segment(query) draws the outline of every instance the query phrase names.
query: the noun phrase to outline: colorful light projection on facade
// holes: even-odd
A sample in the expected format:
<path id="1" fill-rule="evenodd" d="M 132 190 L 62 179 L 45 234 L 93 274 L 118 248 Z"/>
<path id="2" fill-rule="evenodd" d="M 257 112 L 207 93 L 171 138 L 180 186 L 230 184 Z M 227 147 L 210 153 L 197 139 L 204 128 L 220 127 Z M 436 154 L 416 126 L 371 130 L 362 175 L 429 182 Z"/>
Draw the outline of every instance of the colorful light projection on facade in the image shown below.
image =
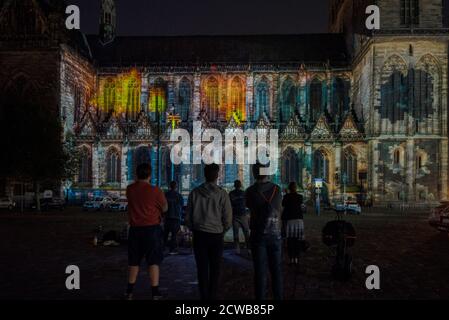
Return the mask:
<path id="1" fill-rule="evenodd" d="M 160 113 L 164 113 L 167 109 L 167 86 L 164 80 L 159 78 L 158 78 L 150 88 L 149 103 L 149 108 L 150 112 L 154 113 L 158 112 Z"/>
<path id="2" fill-rule="evenodd" d="M 236 117 L 242 121 L 246 119 L 245 97 L 245 93 L 244 86 L 241 79 L 238 77 L 234 77 L 231 83 L 230 93 L 230 97 L 226 112 L 226 118 L 227 120 L 232 116 Z"/>
<path id="3" fill-rule="evenodd" d="M 100 77 L 97 93 L 94 100 L 94 105 L 100 109 L 103 112 L 107 114 L 117 114 L 124 113 L 131 118 L 136 118 L 140 110 L 141 84 L 141 75 L 134 69 L 129 72 L 112 76 Z"/>
<path id="4" fill-rule="evenodd" d="M 237 76 L 228 81 L 226 81 L 218 77 L 210 76 L 204 83 L 202 90 L 204 93 L 202 105 L 207 113 L 209 120 L 214 121 L 220 120 L 228 121 L 232 118 L 238 122 L 246 121 L 246 94 L 243 80 Z"/>

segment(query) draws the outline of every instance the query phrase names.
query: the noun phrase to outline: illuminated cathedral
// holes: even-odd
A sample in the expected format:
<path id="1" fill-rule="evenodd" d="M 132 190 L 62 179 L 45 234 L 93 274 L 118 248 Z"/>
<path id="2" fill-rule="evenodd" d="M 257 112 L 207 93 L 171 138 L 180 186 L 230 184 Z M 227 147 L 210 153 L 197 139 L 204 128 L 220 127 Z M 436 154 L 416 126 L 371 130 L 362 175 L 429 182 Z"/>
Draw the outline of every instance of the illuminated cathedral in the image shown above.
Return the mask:
<path id="1" fill-rule="evenodd" d="M 341 199 L 343 191 L 353 196 L 376 204 L 393 203 L 429 203 L 448 198 L 448 142 L 447 111 L 448 27 L 444 0 L 376 0 L 381 12 L 381 30 L 364 31 L 367 1 L 339 0 L 329 1 L 329 34 L 225 36 L 116 37 L 116 9 L 114 0 L 101 0 L 100 31 L 98 36 L 66 31 L 61 25 L 64 19 L 61 1 L 15 0 L 0 0 L 0 90 L 17 92 L 19 98 L 36 92 L 63 122 L 65 132 L 74 134 L 82 155 L 78 172 L 68 189 L 75 198 L 102 192 L 121 193 L 134 179 L 135 168 L 139 163 L 150 162 L 153 166 L 153 183 L 165 188 L 171 180 L 177 180 L 184 195 L 203 181 L 203 165 L 173 165 L 170 159 L 170 134 L 174 127 L 191 130 L 193 121 L 201 121 L 203 126 L 223 131 L 229 128 L 279 129 L 279 168 L 273 180 L 284 187 L 295 180 L 308 198 L 313 197 L 313 179 L 324 179 L 324 199 L 331 201 Z M 228 165 L 222 167 L 219 184 L 229 189 L 237 178 L 247 187 L 253 182 L 248 165 Z M 3 182 L 6 193 L 14 189 L 12 180 Z"/>

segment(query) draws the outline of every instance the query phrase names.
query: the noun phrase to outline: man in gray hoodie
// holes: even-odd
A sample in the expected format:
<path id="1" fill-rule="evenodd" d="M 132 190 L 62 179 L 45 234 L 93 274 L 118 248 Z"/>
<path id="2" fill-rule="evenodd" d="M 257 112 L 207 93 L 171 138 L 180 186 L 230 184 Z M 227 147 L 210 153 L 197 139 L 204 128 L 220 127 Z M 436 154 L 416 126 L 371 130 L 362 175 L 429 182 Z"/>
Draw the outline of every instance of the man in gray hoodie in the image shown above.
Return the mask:
<path id="1" fill-rule="evenodd" d="M 193 246 L 197 269 L 199 288 L 201 300 L 216 300 L 217 296 L 219 279 L 223 253 L 224 241 L 224 233 L 231 227 L 232 221 L 232 206 L 228 195 L 226 191 L 217 185 L 217 181 L 220 169 L 217 164 L 205 165 L 204 174 L 207 181 L 197 188 L 193 190 L 189 196 L 185 222 L 187 227 L 193 231 Z"/>

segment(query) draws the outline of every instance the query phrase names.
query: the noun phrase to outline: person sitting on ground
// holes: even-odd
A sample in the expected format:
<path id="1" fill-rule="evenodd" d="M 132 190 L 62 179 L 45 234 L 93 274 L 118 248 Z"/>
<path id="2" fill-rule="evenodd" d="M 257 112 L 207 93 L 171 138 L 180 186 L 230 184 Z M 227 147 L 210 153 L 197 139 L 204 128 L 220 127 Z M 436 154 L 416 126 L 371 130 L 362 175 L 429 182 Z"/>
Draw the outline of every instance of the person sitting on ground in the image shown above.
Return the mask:
<path id="1" fill-rule="evenodd" d="M 232 223 L 233 225 L 233 230 L 234 242 L 237 255 L 240 253 L 240 240 L 239 233 L 241 228 L 243 232 L 245 240 L 245 245 L 246 249 L 250 250 L 249 245 L 249 216 L 247 212 L 245 200 L 245 193 L 242 189 L 242 185 L 241 181 L 237 180 L 234 183 L 234 189 L 229 195 L 232 207 L 233 217 Z"/>
<path id="2" fill-rule="evenodd" d="M 282 217 L 284 233 L 287 240 L 287 248 L 289 259 L 291 264 L 299 264 L 299 256 L 301 252 L 301 245 L 304 240 L 304 232 L 303 213 L 302 209 L 303 203 L 303 196 L 297 193 L 297 185 L 294 181 L 289 184 L 289 193 L 284 196 L 282 203 L 283 208 Z"/>
<path id="3" fill-rule="evenodd" d="M 201 300 L 216 300 L 218 291 L 221 266 L 223 256 L 224 242 L 224 234 L 230 228 L 232 220 L 232 209 L 229 197 L 226 191 L 218 186 L 217 181 L 220 168 L 217 164 L 205 165 L 204 172 L 206 182 L 197 188 L 193 190 L 189 196 L 185 221 L 188 228 L 193 231 L 193 247 L 197 268 L 199 288 Z"/>
<path id="4" fill-rule="evenodd" d="M 178 253 L 177 250 L 178 245 L 177 242 L 177 236 L 180 229 L 182 210 L 184 200 L 180 193 L 177 190 L 177 182 L 173 180 L 170 184 L 170 190 L 165 193 L 166 198 L 168 203 L 168 210 L 165 216 L 164 225 L 164 242 L 165 246 L 169 245 L 169 254 L 174 255 Z M 167 241 L 170 234 L 170 242 Z"/>
<path id="5" fill-rule="evenodd" d="M 132 300 L 133 291 L 139 271 L 141 260 L 145 257 L 148 266 L 153 298 L 155 301 L 161 299 L 161 295 L 159 291 L 159 266 L 162 262 L 163 258 L 163 233 L 161 225 L 162 219 L 162 214 L 167 211 L 168 207 L 164 194 L 159 188 L 150 184 L 151 172 L 151 168 L 150 164 L 142 164 L 137 167 L 137 181 L 127 187 L 126 194 L 128 201 L 128 216 L 130 225 L 128 239 L 128 285 L 124 299 Z"/>

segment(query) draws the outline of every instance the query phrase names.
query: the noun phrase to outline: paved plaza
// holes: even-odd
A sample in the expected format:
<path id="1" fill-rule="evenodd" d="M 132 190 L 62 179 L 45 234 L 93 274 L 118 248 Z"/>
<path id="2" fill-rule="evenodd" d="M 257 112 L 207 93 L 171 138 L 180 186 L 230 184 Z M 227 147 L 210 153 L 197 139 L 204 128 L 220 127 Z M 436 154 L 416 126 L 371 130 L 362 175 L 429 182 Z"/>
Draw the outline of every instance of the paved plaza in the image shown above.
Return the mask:
<path id="1" fill-rule="evenodd" d="M 330 212 L 318 217 L 308 213 L 305 218 L 306 236 L 312 247 L 303 258 L 299 269 L 293 269 L 285 264 L 284 271 L 286 299 L 449 299 L 449 238 L 428 226 L 426 212 L 405 212 L 379 209 L 359 216 L 348 216 L 347 220 L 352 222 L 357 232 L 357 241 L 351 252 L 354 258 L 354 277 L 348 282 L 333 281 L 330 276 L 330 250 L 321 242 L 321 231 L 325 223 L 335 217 Z M 126 283 L 126 273 L 127 257 L 126 246 L 113 247 L 93 246 L 92 241 L 94 228 L 100 224 L 106 230 L 120 230 L 126 222 L 126 215 L 118 213 L 101 213 L 83 212 L 76 208 L 70 208 L 63 212 L 39 213 L 0 213 L 0 288 L 0 299 L 120 299 Z M 166 256 L 161 269 L 161 288 L 167 299 L 198 300 L 195 264 L 190 248 L 181 248 L 179 256 Z M 237 256 L 229 243 L 225 251 L 222 281 L 221 298 L 225 300 L 253 299 L 252 263 L 244 250 Z M 370 265 L 378 265 L 381 273 L 381 290 L 370 291 L 365 288 L 365 268 Z M 77 265 L 81 272 L 81 290 L 70 291 L 65 288 L 65 270 L 68 265 Z M 146 272 L 142 272 L 135 293 L 136 299 L 149 299 L 150 288 L 146 276 Z"/>

